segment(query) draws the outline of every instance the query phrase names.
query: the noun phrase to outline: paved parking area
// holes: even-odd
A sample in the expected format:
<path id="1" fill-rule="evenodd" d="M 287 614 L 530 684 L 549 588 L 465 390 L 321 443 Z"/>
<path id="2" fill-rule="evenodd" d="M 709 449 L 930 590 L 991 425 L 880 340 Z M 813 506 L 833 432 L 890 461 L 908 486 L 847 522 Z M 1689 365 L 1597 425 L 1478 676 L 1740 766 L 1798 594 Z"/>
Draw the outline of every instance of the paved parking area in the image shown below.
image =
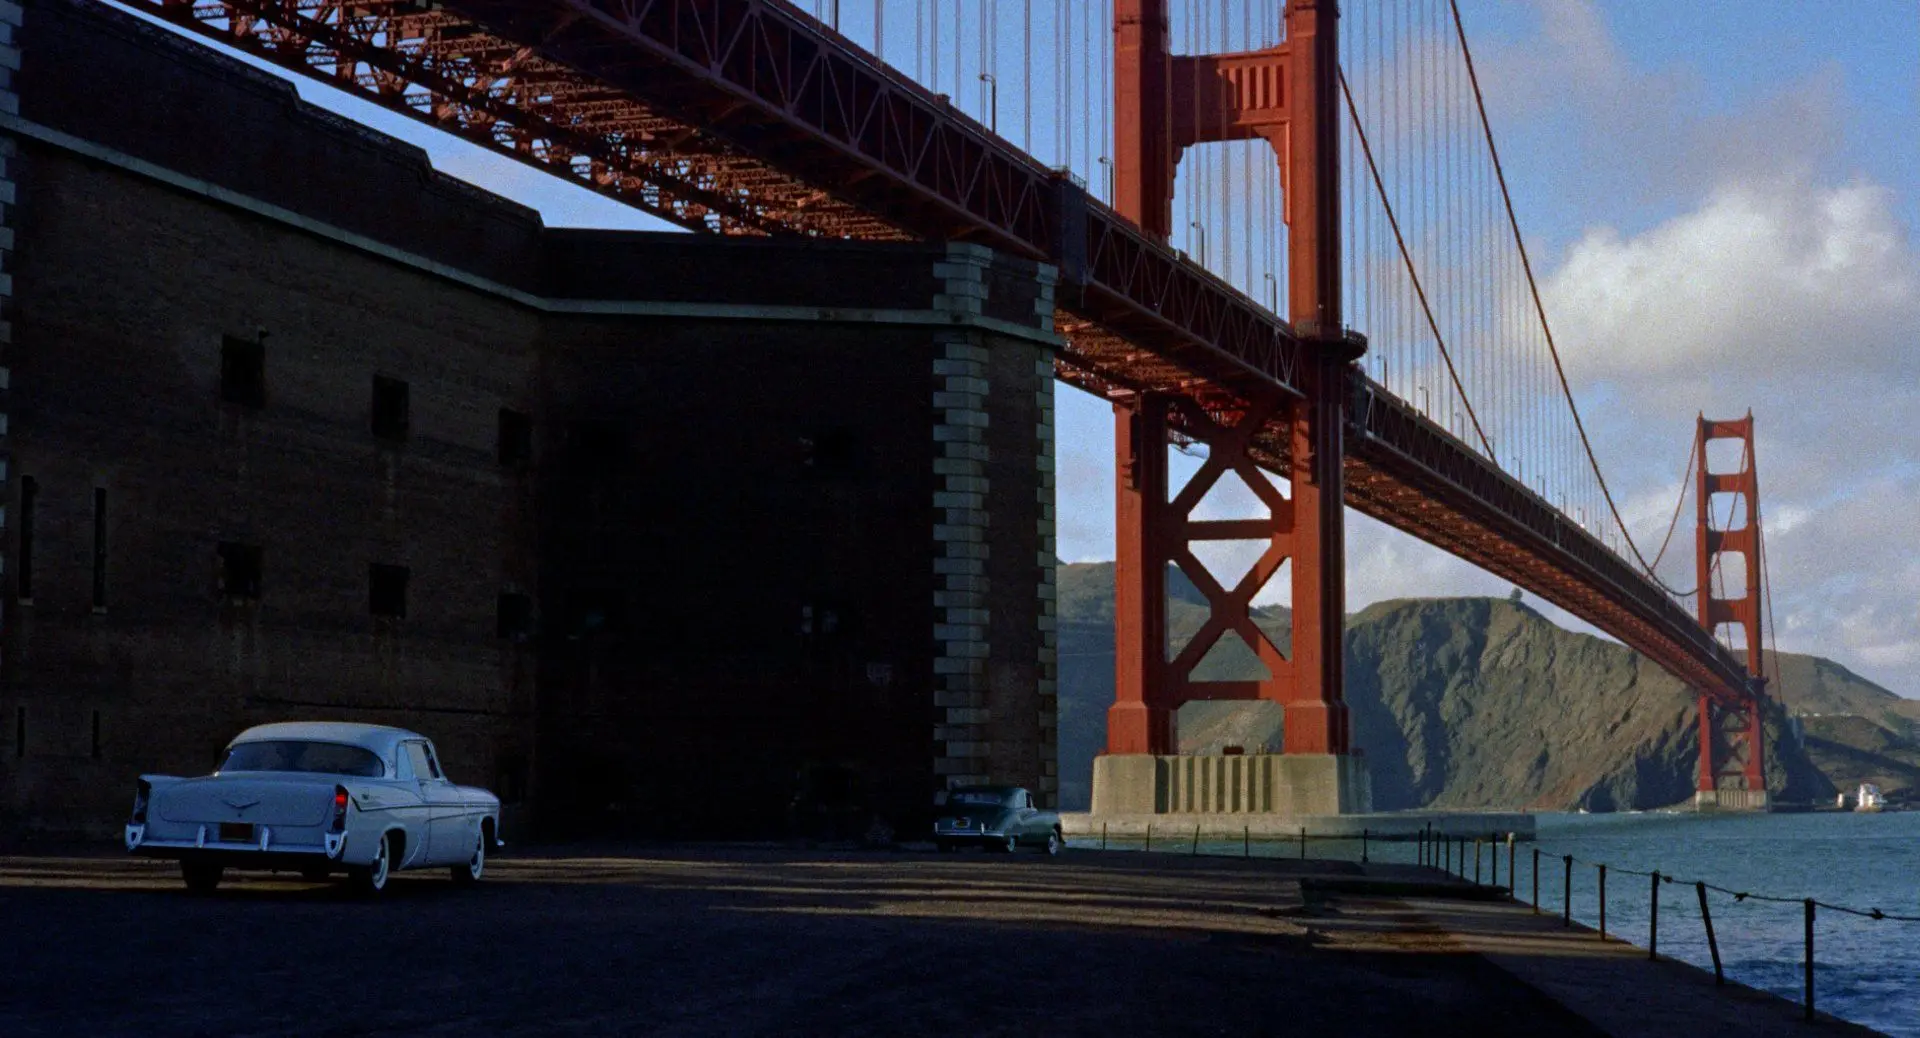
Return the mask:
<path id="1" fill-rule="evenodd" d="M 0 857 L 0 1035 L 660 1034 L 665 1035 L 1384 1034 L 1585 1035 L 1596 1031 L 1475 953 L 1440 942 L 1400 943 L 1425 925 L 1391 899 L 1304 897 L 1295 864 L 1071 852 L 1059 859 L 1025 855 L 805 852 L 787 849 L 696 848 L 613 854 L 560 854 L 499 859 L 479 888 L 461 890 L 440 876 L 401 875 L 379 901 L 359 901 L 339 887 L 264 877 L 232 879 L 210 898 L 185 894 L 171 865 L 109 857 Z"/>

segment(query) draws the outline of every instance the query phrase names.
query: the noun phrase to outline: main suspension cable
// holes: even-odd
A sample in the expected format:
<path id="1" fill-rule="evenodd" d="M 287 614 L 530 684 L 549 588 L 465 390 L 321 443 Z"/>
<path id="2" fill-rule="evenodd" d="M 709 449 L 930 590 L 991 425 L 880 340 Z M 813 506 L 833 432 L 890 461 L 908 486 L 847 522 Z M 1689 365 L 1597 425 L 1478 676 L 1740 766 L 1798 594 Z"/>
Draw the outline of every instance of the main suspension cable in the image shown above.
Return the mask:
<path id="1" fill-rule="evenodd" d="M 1603 497 L 1628 547 L 1642 567 L 1651 577 L 1653 569 L 1641 552 L 1626 525 L 1601 469 L 1571 390 L 1546 314 L 1540 292 L 1518 224 L 1510 192 L 1492 132 L 1484 100 L 1459 11 L 1458 0 L 1448 0 L 1454 24 L 1502 199 L 1534 306 L 1560 388 L 1570 410 L 1581 446 L 1597 481 Z"/>

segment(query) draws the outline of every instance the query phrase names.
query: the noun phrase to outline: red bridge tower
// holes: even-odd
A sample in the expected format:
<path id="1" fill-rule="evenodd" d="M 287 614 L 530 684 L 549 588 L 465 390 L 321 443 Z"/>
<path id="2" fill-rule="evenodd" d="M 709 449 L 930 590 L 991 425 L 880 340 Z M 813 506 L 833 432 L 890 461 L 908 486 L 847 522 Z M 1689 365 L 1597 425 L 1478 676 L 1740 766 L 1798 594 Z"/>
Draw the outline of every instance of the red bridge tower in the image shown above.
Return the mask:
<path id="1" fill-rule="evenodd" d="M 1095 763 L 1094 812 L 1259 811 L 1328 814 L 1367 810 L 1371 804 L 1365 767 L 1352 749 L 1342 686 L 1344 596 L 1343 387 L 1365 341 L 1343 329 L 1341 312 L 1337 4 L 1332 0 L 1290 0 L 1285 11 L 1285 43 L 1245 54 L 1171 55 L 1166 0 L 1115 0 L 1115 204 L 1119 212 L 1162 241 L 1169 236 L 1176 169 L 1182 150 L 1206 142 L 1265 138 L 1278 154 L 1288 232 L 1288 318 L 1303 341 L 1319 346 L 1301 380 L 1304 398 L 1255 401 L 1137 396 L 1116 401 L 1116 701 L 1109 713 L 1107 752 Z M 1175 716 L 1182 703 L 1204 699 L 1266 699 L 1283 707 L 1285 754 L 1276 760 L 1178 758 Z M 1209 601 L 1210 619 L 1176 658 L 1168 661 L 1165 604 L 1167 566 L 1177 564 Z M 1290 559 L 1293 627 L 1291 659 L 1281 652 L 1250 619 L 1251 598 Z M 1270 672 L 1255 682 L 1198 682 L 1191 673 L 1212 646 L 1230 632 L 1244 639 Z M 1192 544 L 1212 540 L 1264 541 L 1264 554 L 1237 586 L 1225 589 L 1194 558 Z M 1190 512 L 1223 475 L 1237 473 L 1265 506 L 1262 519 L 1195 521 Z M 1175 428 L 1209 447 L 1207 462 L 1176 498 L 1168 500 L 1167 445 Z M 1289 455 L 1290 496 L 1283 496 L 1247 453 L 1254 436 L 1278 428 Z"/>
<path id="2" fill-rule="evenodd" d="M 1700 763 L 1696 806 L 1756 809 L 1767 807 L 1764 725 L 1761 704 L 1767 674 L 1761 637 L 1762 575 L 1759 514 L 1752 413 L 1741 419 L 1722 421 L 1699 418 L 1696 451 L 1698 522 L 1696 545 L 1698 617 L 1701 624 L 1716 634 L 1722 625 L 1738 624 L 1743 632 L 1752 684 L 1743 698 L 1732 700 L 1700 694 Z M 1718 439 L 1736 439 L 1743 444 L 1740 467 L 1728 473 L 1709 472 L 1709 442 Z M 1733 494 L 1741 506 L 1730 513 L 1738 524 L 1724 530 L 1714 528 L 1712 494 Z M 1713 578 L 1718 571 L 1723 587 L 1737 577 L 1744 582 L 1739 596 L 1718 597 Z M 1739 566 L 1721 557 L 1739 555 Z"/>

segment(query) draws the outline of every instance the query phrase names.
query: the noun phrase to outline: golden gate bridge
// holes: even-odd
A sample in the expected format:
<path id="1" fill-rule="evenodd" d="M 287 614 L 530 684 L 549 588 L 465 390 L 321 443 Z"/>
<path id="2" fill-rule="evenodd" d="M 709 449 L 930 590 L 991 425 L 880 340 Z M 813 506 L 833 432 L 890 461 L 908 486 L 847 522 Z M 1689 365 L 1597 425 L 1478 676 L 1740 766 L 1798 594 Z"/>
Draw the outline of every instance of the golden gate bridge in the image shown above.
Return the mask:
<path id="1" fill-rule="evenodd" d="M 1520 229 L 1456 0 L 474 0 L 121 0 L 124 5 L 385 107 L 694 231 L 724 235 L 970 241 L 1057 267 L 1058 379 L 1112 402 L 1116 420 L 1117 686 L 1108 753 L 1170 755 L 1176 709 L 1192 699 L 1270 699 L 1286 709 L 1285 751 L 1341 756 L 1351 749 L 1341 690 L 1346 505 L 1533 591 L 1639 651 L 1700 693 L 1702 800 L 1764 805 L 1762 623 L 1767 601 L 1751 418 L 1699 422 L 1681 494 L 1696 497 L 1694 586 L 1680 590 L 1659 576 L 1682 506 L 1650 559 L 1627 529 L 1579 410 Z M 1211 604 L 1211 620 L 1176 653 L 1168 647 L 1164 605 L 1168 567 L 1184 572 Z M 1192 669 L 1227 634 L 1243 638 L 1270 672 L 1261 682 L 1198 682 Z M 1287 570 L 1295 626 L 1291 654 L 1280 651 L 1250 619 L 1253 598 Z M 1195 519 L 1194 506 L 1229 473 L 1247 484 L 1266 514 L 1237 520 Z M 1231 587 L 1202 566 L 1194 549 L 1220 540 L 1251 544 L 1260 559 Z M 1169 487 L 1167 443 L 1204 444 L 1206 460 L 1184 487 Z M 1744 444 L 1738 470 L 1709 471 L 1707 444 L 1724 437 Z M 1733 497 L 1724 521 L 1708 505 Z"/>

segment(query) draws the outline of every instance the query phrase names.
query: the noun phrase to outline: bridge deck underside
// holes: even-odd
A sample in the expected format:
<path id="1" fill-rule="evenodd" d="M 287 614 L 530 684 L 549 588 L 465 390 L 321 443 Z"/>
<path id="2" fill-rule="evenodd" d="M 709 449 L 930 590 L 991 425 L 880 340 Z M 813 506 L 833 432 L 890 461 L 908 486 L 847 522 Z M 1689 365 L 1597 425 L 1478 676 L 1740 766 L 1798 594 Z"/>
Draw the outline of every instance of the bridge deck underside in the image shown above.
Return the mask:
<path id="1" fill-rule="evenodd" d="M 691 229 L 738 235 L 790 234 L 889 240 L 928 238 L 974 241 L 1060 267 L 1061 379 L 1092 392 L 1154 391 L 1192 397 L 1205 409 L 1294 394 L 1304 344 L 1272 313 L 1097 203 L 1074 180 L 1051 170 L 791 5 L 755 0 L 453 0 L 429 7 L 400 0 L 123 0 L 132 6 Z M 1744 686 L 1745 669 L 1655 586 L 1489 461 L 1364 381 L 1355 387 L 1346 471 L 1351 506 L 1500 575 L 1610 632 L 1697 688 L 1731 698 Z M 1285 473 L 1285 438 L 1276 430 L 1255 445 L 1261 464 Z"/>

